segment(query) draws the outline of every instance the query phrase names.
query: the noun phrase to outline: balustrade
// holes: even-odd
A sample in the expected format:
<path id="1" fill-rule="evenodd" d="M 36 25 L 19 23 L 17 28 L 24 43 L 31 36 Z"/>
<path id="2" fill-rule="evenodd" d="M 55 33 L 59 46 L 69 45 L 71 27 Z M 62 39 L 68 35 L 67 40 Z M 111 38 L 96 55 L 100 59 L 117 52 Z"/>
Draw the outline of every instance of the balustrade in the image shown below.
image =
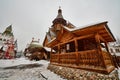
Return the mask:
<path id="1" fill-rule="evenodd" d="M 78 63 L 80 65 L 84 65 L 82 64 L 87 65 L 99 66 L 99 57 L 98 59 L 99 56 L 96 50 L 89 50 L 87 51 L 82 51 L 78 52 L 78 56 L 79 62 L 80 63 L 76 62 L 76 54 L 74 52 L 61 54 L 51 54 L 51 62 L 59 63 L 64 64 L 74 64 Z"/>
<path id="2" fill-rule="evenodd" d="M 112 66 L 112 64 L 110 56 L 107 52 L 102 51 L 101 54 L 103 54 L 103 58 L 105 63 L 105 66 L 103 66 L 103 63 L 100 56 L 101 56 L 98 52 L 97 50 L 89 50 L 85 51 L 73 52 L 68 53 L 56 54 L 51 54 L 51 60 L 50 62 L 54 64 L 55 63 L 57 65 L 72 67 L 76 68 L 80 68 L 94 70 L 99 71 L 103 70 L 104 73 L 104 71 L 106 72 L 105 68 L 110 67 L 108 66 Z M 111 70 L 115 68 L 113 67 L 111 67 Z"/>
<path id="3" fill-rule="evenodd" d="M 86 64 L 84 65 L 89 65 L 98 66 L 99 64 L 99 57 L 98 59 L 99 55 L 98 55 L 96 50 L 87 50 L 89 51 L 78 52 L 79 58 L 79 65 Z"/>
<path id="4" fill-rule="evenodd" d="M 109 54 L 107 52 L 103 51 L 102 50 L 102 54 L 105 55 L 103 57 L 105 61 L 105 64 L 108 65 L 112 65 L 111 59 Z"/>

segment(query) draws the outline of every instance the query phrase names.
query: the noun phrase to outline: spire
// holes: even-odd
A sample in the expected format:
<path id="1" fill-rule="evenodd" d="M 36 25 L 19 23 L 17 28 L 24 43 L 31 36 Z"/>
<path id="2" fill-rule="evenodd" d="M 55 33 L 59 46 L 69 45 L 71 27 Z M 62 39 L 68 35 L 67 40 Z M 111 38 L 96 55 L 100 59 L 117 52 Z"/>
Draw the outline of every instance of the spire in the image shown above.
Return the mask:
<path id="1" fill-rule="evenodd" d="M 12 25 L 10 25 L 10 27 L 9 25 L 3 33 L 4 36 L 4 34 L 7 35 L 13 36 L 12 29 Z"/>
<path id="2" fill-rule="evenodd" d="M 63 18 L 62 13 L 61 7 L 59 5 L 58 13 L 57 17 L 53 20 L 53 25 L 57 24 L 61 24 L 66 25 L 66 20 Z"/>
<path id="3" fill-rule="evenodd" d="M 61 6 L 59 6 L 59 8 L 58 12 L 59 12 L 63 11 L 61 10 Z"/>
<path id="4" fill-rule="evenodd" d="M 11 32 L 12 30 L 12 25 L 11 25 L 7 27 L 5 31 Z"/>
<path id="5" fill-rule="evenodd" d="M 58 14 L 56 18 L 63 18 L 62 13 L 61 7 L 59 6 Z"/>

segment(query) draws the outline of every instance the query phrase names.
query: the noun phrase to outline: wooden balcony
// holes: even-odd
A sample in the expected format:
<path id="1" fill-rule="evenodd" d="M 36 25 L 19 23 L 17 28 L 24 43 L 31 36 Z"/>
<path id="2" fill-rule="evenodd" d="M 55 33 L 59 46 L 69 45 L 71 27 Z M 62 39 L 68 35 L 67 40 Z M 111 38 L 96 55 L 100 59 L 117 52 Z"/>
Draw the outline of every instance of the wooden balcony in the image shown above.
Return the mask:
<path id="1" fill-rule="evenodd" d="M 98 50 L 89 50 L 85 51 L 73 52 L 67 53 L 55 54 L 51 54 L 51 61 L 50 59 L 51 64 L 53 64 L 63 66 L 75 68 L 77 68 L 89 70 L 95 71 L 103 73 L 110 73 L 114 68 L 110 59 L 111 59 L 109 54 L 106 52 L 102 52 L 102 55 L 101 55 L 96 51 Z"/>

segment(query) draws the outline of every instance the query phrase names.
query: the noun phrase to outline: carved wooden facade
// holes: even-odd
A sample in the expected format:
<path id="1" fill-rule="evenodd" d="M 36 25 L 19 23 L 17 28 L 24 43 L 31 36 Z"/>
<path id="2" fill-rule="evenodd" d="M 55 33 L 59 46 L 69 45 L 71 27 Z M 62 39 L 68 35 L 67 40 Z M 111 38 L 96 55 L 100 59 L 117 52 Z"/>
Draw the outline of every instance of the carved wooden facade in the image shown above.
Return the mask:
<path id="1" fill-rule="evenodd" d="M 46 36 L 43 45 L 51 48 L 51 52 L 50 63 L 51 64 L 57 65 L 70 67 L 83 69 L 95 71 L 105 73 L 110 73 L 115 68 L 113 64 L 112 58 L 109 52 L 107 44 L 109 43 L 107 42 L 111 42 L 115 41 L 115 39 L 107 25 L 107 22 L 103 22 L 95 24 L 90 24 L 92 25 L 85 26 L 82 28 L 78 28 L 73 25 L 74 24 L 69 23 L 68 24 L 64 18 L 63 18 L 61 9 L 58 10 L 58 15 L 54 21 L 52 26 L 46 34 Z M 53 51 L 54 49 L 54 53 Z"/>

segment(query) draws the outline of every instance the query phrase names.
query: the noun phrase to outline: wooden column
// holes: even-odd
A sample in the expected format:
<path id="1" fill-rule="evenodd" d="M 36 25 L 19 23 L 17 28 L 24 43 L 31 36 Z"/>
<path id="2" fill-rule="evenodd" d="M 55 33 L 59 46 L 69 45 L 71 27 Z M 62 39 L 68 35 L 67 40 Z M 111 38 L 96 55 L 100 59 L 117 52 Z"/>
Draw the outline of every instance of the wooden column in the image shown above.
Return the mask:
<path id="1" fill-rule="evenodd" d="M 100 40 L 98 32 L 95 36 L 95 37 L 97 44 L 97 51 L 99 55 L 98 58 L 99 61 L 98 66 L 101 62 L 102 64 L 103 65 L 99 65 L 105 68 L 106 67 L 105 64 L 104 58 L 102 54 L 101 46 L 100 45 Z"/>
<path id="2" fill-rule="evenodd" d="M 76 60 L 76 64 L 78 65 L 79 64 L 79 60 L 78 49 L 78 44 L 77 39 L 74 40 L 75 44 L 75 48 Z"/>
<path id="3" fill-rule="evenodd" d="M 52 49 L 51 47 L 50 58 L 50 64 L 52 61 Z"/>
<path id="4" fill-rule="evenodd" d="M 60 45 L 59 43 L 58 48 L 59 53 L 58 56 L 58 63 L 60 63 Z"/>

